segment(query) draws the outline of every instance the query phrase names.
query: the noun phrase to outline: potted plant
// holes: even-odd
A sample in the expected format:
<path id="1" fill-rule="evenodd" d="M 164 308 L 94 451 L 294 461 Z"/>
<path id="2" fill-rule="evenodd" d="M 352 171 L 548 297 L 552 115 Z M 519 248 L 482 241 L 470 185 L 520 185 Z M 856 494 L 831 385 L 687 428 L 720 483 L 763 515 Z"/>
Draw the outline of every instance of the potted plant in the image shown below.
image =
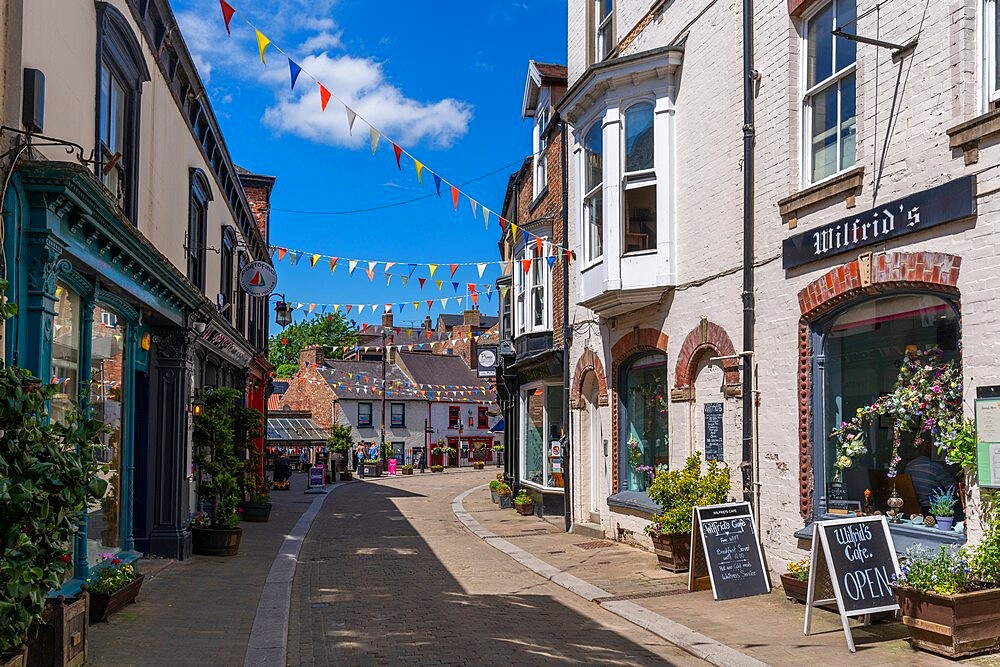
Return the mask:
<path id="1" fill-rule="evenodd" d="M 403 475 L 412 475 L 414 469 L 413 465 L 409 464 L 402 465 L 401 471 Z"/>
<path id="2" fill-rule="evenodd" d="M 239 526 L 240 515 L 237 509 L 239 498 L 238 478 L 242 470 L 242 465 L 234 450 L 234 404 L 240 393 L 235 389 L 223 387 L 203 392 L 204 412 L 195 417 L 193 439 L 198 485 L 199 501 L 208 503 L 211 509 L 207 514 L 197 513 L 191 527 L 194 554 L 213 556 L 232 556 L 238 553 L 242 532 Z"/>
<path id="3" fill-rule="evenodd" d="M 787 565 L 786 572 L 780 575 L 780 578 L 785 595 L 790 599 L 796 602 L 805 604 L 807 597 L 807 591 L 811 557 L 808 555 L 797 561 L 790 561 Z"/>
<path id="4" fill-rule="evenodd" d="M 73 542 L 87 507 L 99 502 L 107 490 L 107 482 L 98 474 L 107 468 L 94 463 L 101 435 L 109 432 L 104 423 L 71 410 L 61 422 L 49 421 L 47 405 L 57 392 L 57 385 L 44 385 L 27 370 L 14 367 L 0 368 L 0 434 L 0 492 L 5 498 L 0 504 L 0 665 L 24 665 L 26 658 L 26 645 L 31 627 L 41 627 L 47 617 L 54 614 L 60 625 L 80 607 L 86 619 L 86 593 L 65 605 L 65 598 L 46 605 L 46 595 L 60 588 L 73 572 Z M 54 633 L 58 643 L 48 650 L 85 661 L 85 641 L 72 643 L 66 633 Z M 0 321 L 11 312 L 12 305 L 0 303 Z M 86 633 L 85 620 L 79 632 Z M 0 294 L 6 287 L 0 280 Z"/>
<path id="5" fill-rule="evenodd" d="M 498 491 L 499 487 L 503 482 L 503 478 L 502 474 L 498 474 L 495 479 L 490 481 L 489 486 L 491 495 L 491 499 L 494 504 L 499 504 L 499 496 Z"/>
<path id="6" fill-rule="evenodd" d="M 444 456 L 444 465 L 453 465 L 453 459 L 457 453 L 457 450 L 446 443 L 443 439 L 439 439 L 436 445 L 432 449 L 432 453 L 435 454 Z"/>
<path id="7" fill-rule="evenodd" d="M 329 430 L 330 436 L 327 441 L 327 447 L 334 453 L 337 463 L 337 469 L 338 477 L 342 480 L 348 480 L 351 478 L 348 466 L 350 460 L 351 452 L 354 448 L 351 428 L 342 424 L 336 423 L 331 425 Z"/>
<path id="8" fill-rule="evenodd" d="M 377 459 L 367 459 L 367 458 L 362 461 L 362 477 L 380 477 L 382 474 L 382 462 Z"/>
<path id="9" fill-rule="evenodd" d="M 111 615 L 136 599 L 144 579 L 143 575 L 139 574 L 133 564 L 125 563 L 113 553 L 100 554 L 100 563 L 96 566 L 87 581 L 89 595 L 90 623 L 105 621 Z"/>
<path id="10" fill-rule="evenodd" d="M 517 513 L 524 516 L 530 516 L 534 515 L 534 499 L 528 494 L 526 490 L 522 488 L 514 499 L 514 506 Z"/>
<path id="11" fill-rule="evenodd" d="M 685 571 L 689 568 L 691 519 L 693 507 L 717 504 L 725 502 L 730 490 L 729 468 L 717 461 L 708 461 L 706 473 L 701 474 L 702 462 L 700 453 L 696 453 L 687 458 L 684 468 L 677 470 L 660 470 L 655 473 L 648 492 L 650 499 L 660 506 L 660 512 L 653 516 L 653 522 L 644 529 L 650 537 L 661 568 L 675 572 Z"/>
<path id="12" fill-rule="evenodd" d="M 512 489 L 508 484 L 502 482 L 497 486 L 497 491 L 499 502 L 500 509 L 508 509 L 513 507 L 513 500 Z"/>
<path id="13" fill-rule="evenodd" d="M 939 488 L 929 495 L 929 506 L 930 514 L 935 517 L 938 529 L 944 531 L 949 531 L 952 529 L 954 517 L 954 508 L 958 500 L 956 494 L 954 484 L 946 489 Z"/>
<path id="14" fill-rule="evenodd" d="M 444 470 L 444 466 L 442 465 L 431 465 L 430 468 L 432 473 L 436 473 L 443 472 Z"/>
<path id="15" fill-rule="evenodd" d="M 245 433 L 245 444 L 249 454 L 244 466 L 244 490 L 245 500 L 240 503 L 241 517 L 243 521 L 254 522 L 268 522 L 271 509 L 270 494 L 271 486 L 263 472 L 263 452 L 254 446 L 254 440 L 260 435 L 263 416 L 258 410 L 240 407 L 234 415 L 238 430 Z"/>

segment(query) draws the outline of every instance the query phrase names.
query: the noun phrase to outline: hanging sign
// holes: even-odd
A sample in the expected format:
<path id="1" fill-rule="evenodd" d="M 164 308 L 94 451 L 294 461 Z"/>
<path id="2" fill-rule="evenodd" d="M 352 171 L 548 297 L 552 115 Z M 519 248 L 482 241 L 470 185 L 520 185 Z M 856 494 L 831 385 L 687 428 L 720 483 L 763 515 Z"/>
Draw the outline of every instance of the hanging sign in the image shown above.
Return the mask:
<path id="1" fill-rule="evenodd" d="M 710 461 L 724 461 L 723 421 L 724 409 L 724 402 L 704 403 L 704 420 L 705 460 Z"/>
<path id="2" fill-rule="evenodd" d="M 254 261 L 249 263 L 240 271 L 239 282 L 242 289 L 251 296 L 269 296 L 277 285 L 277 276 L 275 270 L 268 262 L 260 261 Z"/>
<path id="3" fill-rule="evenodd" d="M 898 605 L 890 584 L 899 571 L 897 556 L 885 516 L 865 516 L 855 518 L 816 522 L 814 527 L 805 616 L 804 635 L 810 634 L 812 608 L 836 602 L 849 648 L 852 653 L 856 650 L 848 619 L 852 616 L 862 616 L 877 612 L 899 610 Z"/>
<path id="4" fill-rule="evenodd" d="M 481 346 L 478 351 L 477 358 L 477 376 L 481 378 L 488 377 L 496 377 L 497 351 L 497 346 Z"/>
<path id="5" fill-rule="evenodd" d="M 739 502 L 718 505 L 695 507 L 692 513 L 691 551 L 689 578 L 689 591 L 702 588 L 701 584 L 708 576 L 715 600 L 724 600 L 770 593 L 771 584 L 755 529 L 750 503 Z"/>
<path id="6" fill-rule="evenodd" d="M 783 241 L 782 264 L 785 270 L 811 262 L 871 245 L 880 244 L 891 239 L 976 215 L 976 175 L 968 175 L 931 188 L 793 236 Z"/>

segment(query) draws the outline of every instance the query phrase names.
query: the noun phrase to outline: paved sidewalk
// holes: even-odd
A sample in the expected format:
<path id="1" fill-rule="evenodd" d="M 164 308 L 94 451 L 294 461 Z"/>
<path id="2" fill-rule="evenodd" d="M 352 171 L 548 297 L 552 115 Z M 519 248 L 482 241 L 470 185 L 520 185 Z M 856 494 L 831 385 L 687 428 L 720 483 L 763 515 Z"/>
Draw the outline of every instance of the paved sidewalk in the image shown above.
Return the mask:
<path id="1" fill-rule="evenodd" d="M 251 630 L 266 577 L 285 537 L 316 497 L 302 492 L 306 483 L 305 474 L 294 474 L 291 492 L 273 492 L 270 520 L 266 523 L 241 523 L 243 534 L 239 555 L 229 558 L 196 556 L 184 561 L 158 560 L 140 561 L 139 569 L 146 577 L 138 601 L 113 615 L 109 621 L 91 626 L 89 634 L 90 647 L 87 664 L 102 667 L 133 665 L 178 667 L 192 665 L 207 667 L 243 665 Z"/>
<path id="2" fill-rule="evenodd" d="M 906 630 L 899 621 L 863 627 L 859 622 L 851 621 L 857 653 L 849 653 L 838 614 L 817 610 L 813 616 L 813 635 L 803 636 L 804 606 L 787 601 L 778 586 L 770 595 L 715 602 L 710 591 L 687 592 L 687 574 L 673 574 L 659 568 L 654 554 L 608 540 L 570 534 L 546 520 L 518 515 L 512 509 L 501 510 L 491 502 L 487 487 L 476 487 L 468 496 L 455 498 L 455 513 L 485 542 L 510 553 L 511 557 L 598 605 L 646 627 L 720 666 L 733 664 L 732 655 L 712 655 L 699 640 L 698 634 L 770 665 L 876 666 L 905 665 L 912 667 L 953 665 L 957 663 L 909 647 Z M 957 662 L 969 665 L 1000 665 L 1000 656 L 986 656 Z"/>

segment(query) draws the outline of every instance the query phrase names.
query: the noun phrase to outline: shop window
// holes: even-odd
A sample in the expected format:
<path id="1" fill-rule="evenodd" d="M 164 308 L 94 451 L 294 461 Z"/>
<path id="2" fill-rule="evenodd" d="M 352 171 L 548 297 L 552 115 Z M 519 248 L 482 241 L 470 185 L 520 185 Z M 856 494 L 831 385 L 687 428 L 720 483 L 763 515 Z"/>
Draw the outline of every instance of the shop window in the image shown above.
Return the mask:
<path id="1" fill-rule="evenodd" d="M 960 470 L 949 465 L 925 433 L 920 446 L 915 443 L 917 431 L 899 430 L 898 462 L 893 476 L 893 418 L 886 416 L 865 421 L 861 432 L 867 452 L 853 456 L 852 466 L 838 469 L 838 439 L 830 432 L 855 416 L 859 408 L 870 406 L 884 396 L 890 395 L 899 377 L 907 355 L 932 350 L 942 366 L 950 362 L 960 363 L 960 329 L 957 311 L 951 302 L 932 295 L 900 295 L 878 298 L 853 306 L 830 319 L 820 331 L 822 356 L 813 375 L 822 383 L 814 386 L 814 414 L 818 415 L 815 436 L 820 444 L 816 449 L 814 468 L 817 492 L 823 494 L 815 504 L 819 514 L 824 514 L 833 503 L 843 507 L 864 503 L 866 489 L 872 491 L 873 510 L 888 511 L 886 501 L 894 487 L 903 498 L 905 514 L 927 514 L 927 496 L 937 488 L 961 483 Z"/>
<path id="2" fill-rule="evenodd" d="M 485 406 L 478 406 L 478 420 L 477 429 L 485 429 L 489 428 L 488 412 L 488 408 Z"/>
<path id="3" fill-rule="evenodd" d="M 625 222 L 623 245 L 624 253 L 656 250 L 656 173 L 654 167 L 654 112 L 652 103 L 643 102 L 632 106 L 624 112 L 625 151 L 624 194 Z"/>
<path id="4" fill-rule="evenodd" d="M 552 488 L 559 488 L 563 487 L 561 448 L 562 422 L 562 387 L 557 385 L 544 385 L 524 390 L 521 395 L 522 423 L 522 480 L 537 485 Z"/>
<path id="5" fill-rule="evenodd" d="M 88 561 L 94 563 L 101 553 L 119 550 L 122 546 L 123 519 L 121 514 L 122 504 L 122 442 L 124 414 L 127 408 L 123 403 L 125 325 L 114 314 L 100 306 L 96 306 L 93 315 L 94 325 L 91 334 L 91 382 L 88 396 L 91 416 L 105 423 L 110 429 L 110 433 L 101 435 L 101 446 L 97 454 L 98 460 L 107 466 L 107 471 L 101 474 L 108 483 L 106 494 L 88 513 Z M 116 322 L 113 326 L 106 325 L 106 321 Z"/>
<path id="6" fill-rule="evenodd" d="M 669 465 L 668 450 L 668 403 L 666 354 L 657 352 L 636 358 L 625 366 L 621 373 L 621 418 L 622 430 L 619 451 L 621 490 L 646 491 L 656 467 Z"/>
<path id="7" fill-rule="evenodd" d="M 204 293 L 206 285 L 206 265 L 208 204 L 211 199 L 211 189 L 207 179 L 201 170 L 192 170 L 190 180 L 188 232 L 186 241 L 187 245 L 187 274 L 189 279 L 198 289 Z"/>
<path id="8" fill-rule="evenodd" d="M 501 292 L 501 326 L 500 337 L 502 341 L 513 337 L 512 306 L 510 289 L 498 288 Z"/>
<path id="9" fill-rule="evenodd" d="M 139 145 L 139 122 L 141 86 L 149 77 L 142 51 L 125 17 L 107 2 L 97 2 L 98 48 L 97 93 L 97 142 L 99 158 L 95 166 L 96 173 L 115 199 L 125 215 L 136 225 Z"/>
<path id="10" fill-rule="evenodd" d="M 460 406 L 449 406 L 448 419 L 448 429 L 457 429 L 461 426 Z"/>
<path id="11" fill-rule="evenodd" d="M 372 427 L 372 403 L 366 402 L 360 402 L 358 405 L 358 428 L 367 427 Z"/>
<path id="12" fill-rule="evenodd" d="M 597 261 L 602 257 L 604 228 L 603 221 L 603 126 L 598 120 L 590 129 L 585 137 L 583 155 L 583 175 L 584 191 L 583 198 L 584 254 L 587 262 Z"/>
<path id="13" fill-rule="evenodd" d="M 405 427 L 405 403 L 393 403 L 390 405 L 391 417 L 391 427 Z"/>
<path id="14" fill-rule="evenodd" d="M 856 16 L 856 0 L 833 0 L 814 13 L 805 23 L 805 90 L 803 94 L 803 126 L 805 133 L 806 184 L 816 182 L 854 165 L 856 157 L 856 43 L 848 39 L 833 36 L 832 31 L 841 28 L 854 33 Z"/>
<path id="15" fill-rule="evenodd" d="M 57 283 L 56 292 L 55 316 L 53 322 L 52 366 L 51 373 L 53 383 L 57 385 L 57 391 L 50 403 L 50 416 L 53 421 L 64 422 L 67 412 L 77 405 L 79 393 L 80 345 L 81 333 L 81 298 L 61 283 Z"/>

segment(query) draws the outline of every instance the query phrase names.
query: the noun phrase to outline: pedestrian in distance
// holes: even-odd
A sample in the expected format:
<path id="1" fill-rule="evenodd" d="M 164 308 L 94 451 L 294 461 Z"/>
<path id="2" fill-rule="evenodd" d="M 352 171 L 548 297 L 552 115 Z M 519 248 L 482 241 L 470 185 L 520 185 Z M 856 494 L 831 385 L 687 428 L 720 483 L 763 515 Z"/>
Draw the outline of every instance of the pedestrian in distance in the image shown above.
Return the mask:
<path id="1" fill-rule="evenodd" d="M 421 474 L 425 472 L 425 459 L 424 450 L 420 450 L 418 457 L 418 463 Z"/>

